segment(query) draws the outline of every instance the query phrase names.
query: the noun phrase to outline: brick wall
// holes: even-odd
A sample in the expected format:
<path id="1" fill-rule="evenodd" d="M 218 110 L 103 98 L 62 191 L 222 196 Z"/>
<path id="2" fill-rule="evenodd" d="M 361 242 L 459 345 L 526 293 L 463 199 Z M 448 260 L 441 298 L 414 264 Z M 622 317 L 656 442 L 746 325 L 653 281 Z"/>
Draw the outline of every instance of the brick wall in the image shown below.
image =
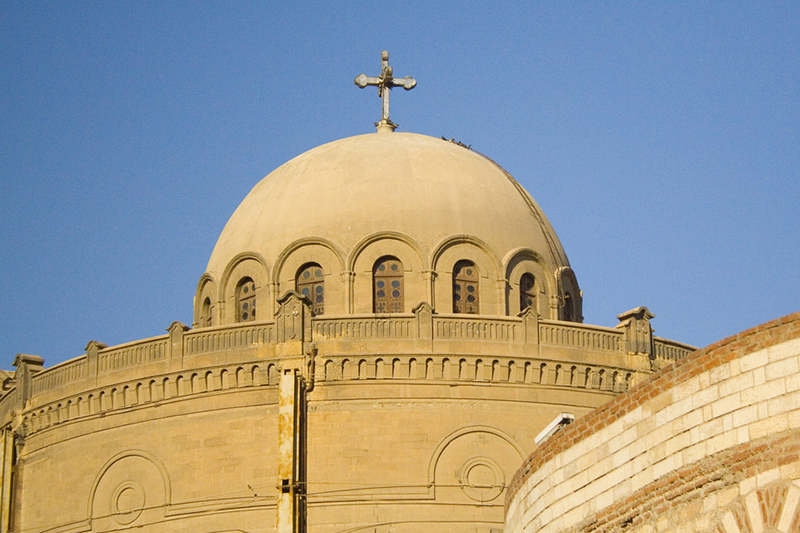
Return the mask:
<path id="1" fill-rule="evenodd" d="M 506 501 L 506 532 L 551 531 L 671 531 L 680 524 L 694 523 L 691 530 L 714 529 L 718 523 L 727 523 L 726 533 L 737 523 L 738 531 L 759 530 L 758 519 L 765 523 L 766 511 L 756 514 L 732 511 L 738 498 L 747 498 L 746 491 L 766 496 L 750 496 L 750 508 L 771 508 L 771 520 L 778 521 L 786 505 L 768 502 L 770 494 L 789 494 L 788 490 L 764 489 L 770 483 L 790 483 L 795 477 L 800 439 L 800 313 L 783 317 L 716 343 L 653 375 L 650 379 L 558 433 L 528 458 L 511 482 Z"/>

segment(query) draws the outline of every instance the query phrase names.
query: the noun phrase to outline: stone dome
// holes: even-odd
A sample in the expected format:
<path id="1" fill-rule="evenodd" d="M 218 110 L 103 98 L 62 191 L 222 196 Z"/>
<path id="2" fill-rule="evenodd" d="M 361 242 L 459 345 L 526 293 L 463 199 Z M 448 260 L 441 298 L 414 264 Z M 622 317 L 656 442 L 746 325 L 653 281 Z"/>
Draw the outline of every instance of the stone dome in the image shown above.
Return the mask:
<path id="1" fill-rule="evenodd" d="M 520 253 L 537 264 L 537 276 L 548 278 L 548 296 L 563 297 L 559 275 L 566 269 L 571 274 L 565 253 L 553 229 L 535 201 L 505 170 L 488 158 L 456 143 L 417 134 L 396 132 L 367 134 L 335 141 L 313 149 L 289 161 L 261 180 L 243 200 L 221 233 L 208 264 L 206 278 L 224 285 L 236 263 L 246 256 L 257 259 L 265 266 L 264 284 L 280 285 L 276 292 L 290 290 L 297 271 L 284 271 L 294 250 L 315 244 L 326 248 L 325 254 L 333 254 L 331 270 L 358 276 L 357 257 L 371 243 L 384 239 L 414 249 L 415 260 L 405 268 L 440 276 L 453 266 L 439 264 L 443 251 L 460 242 L 479 249 L 485 263 L 482 272 L 494 285 L 508 278 Z M 509 314 L 515 306 L 503 304 L 504 296 L 488 296 L 498 301 L 485 314 Z M 366 307 L 344 301 L 340 309 L 346 312 L 371 311 Z M 381 252 L 385 255 L 400 256 L 386 243 Z M 422 290 L 420 299 L 429 302 L 436 297 Z M 218 301 L 226 300 L 225 288 L 219 287 Z M 311 253 L 304 261 L 320 262 Z M 571 292 L 579 299 L 576 281 Z"/>

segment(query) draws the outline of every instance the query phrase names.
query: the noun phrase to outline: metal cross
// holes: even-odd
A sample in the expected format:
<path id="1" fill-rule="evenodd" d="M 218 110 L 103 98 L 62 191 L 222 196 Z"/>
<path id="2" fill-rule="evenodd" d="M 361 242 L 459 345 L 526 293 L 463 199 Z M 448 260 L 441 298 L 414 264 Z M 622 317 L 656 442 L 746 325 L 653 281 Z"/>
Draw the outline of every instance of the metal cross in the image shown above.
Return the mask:
<path id="1" fill-rule="evenodd" d="M 377 77 L 369 77 L 362 73 L 355 77 L 354 81 L 357 86 L 364 88 L 368 86 L 378 86 L 378 94 L 382 99 L 382 116 L 381 121 L 375 124 L 379 131 L 389 130 L 394 131 L 397 126 L 389 118 L 389 92 L 392 87 L 402 87 L 406 90 L 410 90 L 416 86 L 416 80 L 407 75 L 405 78 L 394 78 L 392 75 L 392 68 L 388 64 L 388 60 L 389 56 L 388 51 L 381 51 L 381 74 Z"/>

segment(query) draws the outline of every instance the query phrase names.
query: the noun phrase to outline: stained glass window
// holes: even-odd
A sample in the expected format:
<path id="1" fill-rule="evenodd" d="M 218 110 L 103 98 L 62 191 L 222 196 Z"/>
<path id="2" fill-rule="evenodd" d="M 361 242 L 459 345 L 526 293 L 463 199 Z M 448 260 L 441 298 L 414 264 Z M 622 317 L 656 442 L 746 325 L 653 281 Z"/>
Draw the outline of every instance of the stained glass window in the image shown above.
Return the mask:
<path id="1" fill-rule="evenodd" d="M 236 297 L 236 309 L 237 313 L 236 320 L 238 322 L 252 321 L 256 319 L 256 289 L 254 281 L 250 277 L 245 277 L 240 280 L 237 286 Z"/>
<path id="2" fill-rule="evenodd" d="M 373 270 L 373 311 L 376 313 L 402 313 L 404 310 L 404 271 L 402 263 L 395 257 L 388 256 L 379 259 L 375 264 Z"/>
<path id="3" fill-rule="evenodd" d="M 479 276 L 477 268 L 473 262 L 465 260 L 461 260 L 455 264 L 453 272 L 453 313 L 475 314 L 479 314 Z"/>
<path id="4" fill-rule="evenodd" d="M 296 284 L 297 291 L 302 295 L 310 299 L 312 303 L 312 314 L 321 316 L 324 312 L 324 274 L 321 266 L 315 263 L 311 263 L 303 266 L 298 273 Z"/>

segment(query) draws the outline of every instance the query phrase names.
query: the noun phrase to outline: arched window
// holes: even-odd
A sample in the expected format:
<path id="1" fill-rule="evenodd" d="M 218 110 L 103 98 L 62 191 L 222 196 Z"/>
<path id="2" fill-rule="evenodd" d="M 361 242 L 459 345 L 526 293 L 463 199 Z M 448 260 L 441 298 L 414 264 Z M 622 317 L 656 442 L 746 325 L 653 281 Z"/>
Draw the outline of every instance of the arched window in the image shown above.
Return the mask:
<path id="1" fill-rule="evenodd" d="M 534 276 L 529 273 L 524 273 L 520 279 L 520 311 L 523 311 L 530 307 L 535 311 L 537 311 L 537 296 Z"/>
<path id="2" fill-rule="evenodd" d="M 563 320 L 573 322 L 575 317 L 574 308 L 574 304 L 570 293 L 565 293 L 564 297 L 564 301 Z"/>
<path id="3" fill-rule="evenodd" d="M 212 325 L 212 306 L 211 302 L 210 297 L 206 297 L 204 301 L 203 300 L 201 315 L 199 322 L 199 327 L 208 327 Z"/>
<path id="4" fill-rule="evenodd" d="M 387 256 L 379 259 L 375 264 L 373 268 L 373 312 L 378 313 L 402 313 L 404 310 L 404 271 L 402 263 L 395 257 Z"/>
<path id="5" fill-rule="evenodd" d="M 321 266 L 315 263 L 303 265 L 297 275 L 296 288 L 300 294 L 309 298 L 312 303 L 312 314 L 321 316 L 324 312 L 324 275 Z"/>
<path id="6" fill-rule="evenodd" d="M 245 277 L 240 280 L 237 286 L 236 293 L 236 322 L 252 321 L 256 319 L 256 289 L 254 281 L 250 277 Z"/>
<path id="7" fill-rule="evenodd" d="M 479 276 L 478 271 L 474 263 L 466 260 L 456 262 L 453 272 L 453 313 L 475 314 L 479 314 Z"/>

